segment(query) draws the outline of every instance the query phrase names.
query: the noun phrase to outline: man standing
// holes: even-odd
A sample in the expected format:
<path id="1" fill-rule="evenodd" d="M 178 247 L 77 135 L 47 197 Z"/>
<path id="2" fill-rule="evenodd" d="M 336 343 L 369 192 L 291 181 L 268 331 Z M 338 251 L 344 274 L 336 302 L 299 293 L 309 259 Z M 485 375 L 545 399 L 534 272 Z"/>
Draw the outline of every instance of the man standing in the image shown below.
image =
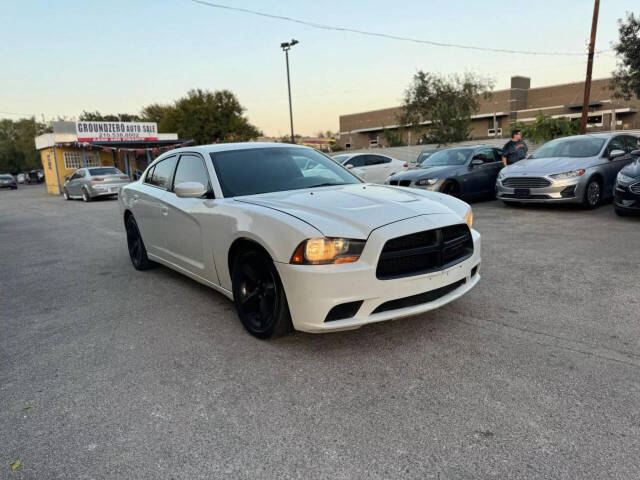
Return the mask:
<path id="1" fill-rule="evenodd" d="M 527 154 L 528 148 L 526 144 L 522 139 L 522 133 L 520 129 L 515 129 L 511 131 L 511 140 L 506 143 L 503 148 L 502 161 L 505 166 L 513 164 L 525 158 Z"/>

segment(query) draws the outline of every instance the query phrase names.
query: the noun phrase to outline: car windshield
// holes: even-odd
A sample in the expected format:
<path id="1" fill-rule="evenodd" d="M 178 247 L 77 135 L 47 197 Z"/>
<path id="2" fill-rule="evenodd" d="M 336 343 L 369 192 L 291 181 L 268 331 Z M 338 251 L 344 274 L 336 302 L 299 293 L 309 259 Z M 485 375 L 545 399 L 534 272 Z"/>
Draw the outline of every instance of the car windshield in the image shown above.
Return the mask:
<path id="1" fill-rule="evenodd" d="M 4 175 L 0 175 L 0 178 L 5 179 L 11 179 L 13 178 L 9 175 L 3 174 Z"/>
<path id="2" fill-rule="evenodd" d="M 475 149 L 469 148 L 456 148 L 452 149 L 442 150 L 434 153 L 425 160 L 420 163 L 419 167 L 423 168 L 433 166 L 458 165 L 464 165 L 473 151 Z"/>
<path id="3" fill-rule="evenodd" d="M 552 140 L 546 143 L 533 154 L 532 158 L 568 157 L 578 158 L 581 157 L 589 157 L 598 155 L 605 141 L 605 138 L 589 137 L 571 137 Z"/>
<path id="4" fill-rule="evenodd" d="M 343 154 L 341 155 L 333 156 L 332 159 L 341 164 L 342 164 L 348 159 L 352 156 L 351 155 Z"/>
<path id="5" fill-rule="evenodd" d="M 219 182 L 225 197 L 231 197 L 332 185 L 358 184 L 363 182 L 357 177 L 322 154 L 310 148 L 269 147 L 267 148 L 252 148 L 211 153 L 211 155 Z"/>
<path id="6" fill-rule="evenodd" d="M 92 176 L 107 175 L 119 175 L 123 173 L 118 170 L 118 169 L 112 167 L 109 167 L 105 168 L 93 168 L 89 169 L 90 173 Z"/>
<path id="7" fill-rule="evenodd" d="M 421 152 L 418 157 L 416 163 L 419 164 L 426 160 L 428 158 L 436 152 L 434 151 L 423 151 L 425 152 Z"/>

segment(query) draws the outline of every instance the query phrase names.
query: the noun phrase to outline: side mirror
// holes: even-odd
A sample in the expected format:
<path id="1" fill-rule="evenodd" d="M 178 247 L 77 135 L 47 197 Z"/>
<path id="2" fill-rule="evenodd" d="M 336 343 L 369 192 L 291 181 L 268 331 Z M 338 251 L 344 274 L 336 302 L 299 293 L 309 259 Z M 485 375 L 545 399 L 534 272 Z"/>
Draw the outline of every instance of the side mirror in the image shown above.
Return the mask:
<path id="1" fill-rule="evenodd" d="M 610 160 L 616 158 L 626 155 L 626 152 L 623 150 L 617 149 L 615 149 L 610 152 L 609 157 Z"/>
<path id="2" fill-rule="evenodd" d="M 478 158 L 473 158 L 471 162 L 470 166 L 476 166 L 483 165 L 484 163 L 482 159 Z"/>
<path id="3" fill-rule="evenodd" d="M 636 157 L 640 157 L 640 149 L 636 150 L 633 150 L 631 153 L 632 156 Z"/>
<path id="4" fill-rule="evenodd" d="M 174 191 L 177 196 L 181 198 L 199 198 L 203 196 L 207 192 L 207 188 L 202 184 L 198 182 L 184 182 L 179 184 L 174 187 Z"/>
<path id="5" fill-rule="evenodd" d="M 352 169 L 355 167 L 351 164 L 347 164 L 345 167 L 348 169 Z"/>

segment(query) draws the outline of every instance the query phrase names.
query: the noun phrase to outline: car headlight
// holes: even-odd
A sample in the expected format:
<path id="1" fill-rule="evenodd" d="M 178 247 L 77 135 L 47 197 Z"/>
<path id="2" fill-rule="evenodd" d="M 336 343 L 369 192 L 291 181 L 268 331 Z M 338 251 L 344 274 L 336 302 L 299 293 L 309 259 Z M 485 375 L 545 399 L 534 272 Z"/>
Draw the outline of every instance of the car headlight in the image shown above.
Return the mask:
<path id="1" fill-rule="evenodd" d="M 624 184 L 628 184 L 638 180 L 634 178 L 626 175 L 620 172 L 619 172 L 617 176 L 617 179 L 618 183 Z"/>
<path id="2" fill-rule="evenodd" d="M 464 217 L 464 220 L 465 222 L 469 227 L 471 230 L 473 223 L 473 212 L 471 207 L 469 207 L 469 209 L 467 213 Z"/>
<path id="3" fill-rule="evenodd" d="M 578 169 L 580 170 L 575 170 L 561 173 L 552 175 L 549 176 L 552 178 L 562 180 L 562 179 L 566 179 L 573 178 L 581 176 L 585 173 L 585 169 Z"/>
<path id="4" fill-rule="evenodd" d="M 434 178 L 426 178 L 428 179 L 423 179 L 417 180 L 415 184 L 418 186 L 430 186 L 436 184 L 438 181 L 438 179 Z"/>
<path id="5" fill-rule="evenodd" d="M 325 264 L 334 264 L 351 263 L 357 261 L 361 254 L 365 244 L 365 240 L 357 240 L 341 238 L 334 238 L 318 237 L 308 239 L 300 243 L 292 255 L 290 263 L 295 264 L 310 264 L 314 265 Z"/>

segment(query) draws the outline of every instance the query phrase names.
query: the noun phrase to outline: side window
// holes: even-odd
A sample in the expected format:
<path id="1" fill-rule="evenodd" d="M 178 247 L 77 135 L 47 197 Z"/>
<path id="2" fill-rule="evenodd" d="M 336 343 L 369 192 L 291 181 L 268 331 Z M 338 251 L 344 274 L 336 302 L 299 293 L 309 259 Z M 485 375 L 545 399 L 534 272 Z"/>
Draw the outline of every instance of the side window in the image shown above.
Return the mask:
<path id="1" fill-rule="evenodd" d="M 609 143 L 606 150 L 607 155 L 611 153 L 614 150 L 622 150 L 627 151 L 624 144 L 623 138 L 622 136 L 618 136 L 614 138 L 609 142 Z"/>
<path id="2" fill-rule="evenodd" d="M 153 170 L 153 173 L 150 179 L 147 183 L 161 188 L 168 189 L 170 188 L 173 175 L 175 168 L 177 158 L 174 156 L 165 159 L 156 164 Z"/>
<path id="3" fill-rule="evenodd" d="M 638 141 L 635 137 L 631 136 L 624 136 L 625 144 L 626 142 L 627 147 L 626 152 L 630 152 L 637 149 L 637 145 Z"/>
<path id="4" fill-rule="evenodd" d="M 380 155 L 370 155 L 370 157 L 374 157 L 375 158 L 377 162 L 376 164 L 387 164 L 391 163 L 391 158 Z"/>
<path id="5" fill-rule="evenodd" d="M 491 148 L 484 148 L 476 151 L 473 156 L 474 159 L 481 159 L 486 165 L 486 163 L 490 163 L 495 161 L 494 150 Z"/>
<path id="6" fill-rule="evenodd" d="M 378 155 L 366 155 L 365 158 L 365 166 L 369 166 L 378 165 L 385 163 L 384 161 L 384 157 L 382 157 Z"/>
<path id="7" fill-rule="evenodd" d="M 500 161 L 501 163 L 502 151 L 501 149 L 500 149 L 494 149 L 493 152 L 494 150 L 495 161 Z"/>
<path id="8" fill-rule="evenodd" d="M 353 165 L 353 167 L 360 167 L 364 166 L 365 162 L 364 163 L 365 157 L 364 155 L 358 155 L 356 156 L 351 158 L 345 162 L 345 167 L 348 163 L 349 164 Z"/>
<path id="9" fill-rule="evenodd" d="M 70 180 L 74 180 L 80 178 L 79 171 L 75 171 L 70 178 Z"/>
<path id="10" fill-rule="evenodd" d="M 150 168 L 146 175 L 144 182 L 145 183 L 151 183 L 152 176 L 155 169 L 155 165 L 154 167 Z"/>
<path id="11" fill-rule="evenodd" d="M 199 155 L 193 154 L 185 154 L 180 156 L 173 183 L 174 186 L 185 182 L 197 182 L 205 186 L 208 190 L 210 187 L 209 177 L 203 160 Z"/>

